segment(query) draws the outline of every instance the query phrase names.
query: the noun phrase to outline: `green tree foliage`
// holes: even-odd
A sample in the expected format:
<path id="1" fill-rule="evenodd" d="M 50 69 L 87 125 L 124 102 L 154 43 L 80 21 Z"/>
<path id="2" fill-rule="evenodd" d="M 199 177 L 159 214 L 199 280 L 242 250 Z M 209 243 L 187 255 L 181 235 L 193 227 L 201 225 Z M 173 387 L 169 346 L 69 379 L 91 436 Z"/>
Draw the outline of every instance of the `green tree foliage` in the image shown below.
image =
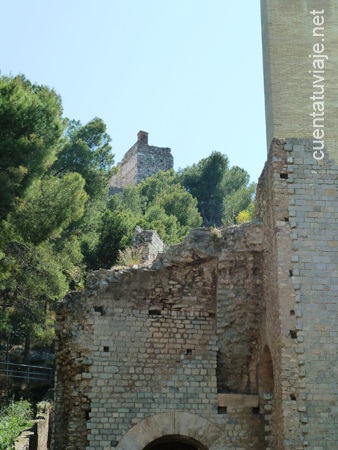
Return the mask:
<path id="1" fill-rule="evenodd" d="M 114 160 L 111 151 L 110 138 L 106 131 L 106 126 L 100 118 L 95 118 L 85 125 L 83 125 L 78 121 L 69 121 L 66 133 L 66 142 L 52 168 L 53 175 L 62 176 L 70 172 L 75 172 L 81 174 L 85 181 L 85 189 L 91 198 L 99 196 L 103 192 L 107 192 L 108 186 L 108 181 L 113 173 L 112 167 Z"/>
<path id="2" fill-rule="evenodd" d="M 155 229 L 166 244 L 173 244 L 179 242 L 189 233 L 190 229 L 201 225 L 202 219 L 197 209 L 197 200 L 180 184 L 174 170 L 165 172 L 161 171 L 143 181 L 137 186 L 128 188 L 112 197 L 108 203 L 110 213 L 105 216 L 99 242 L 100 261 L 108 266 L 115 262 L 119 251 L 124 249 L 131 244 L 135 226 L 139 225 L 144 229 Z M 103 244 L 106 256 L 111 255 L 109 259 L 103 257 Z M 116 221 L 116 217 L 121 218 L 122 213 L 125 219 Z M 128 233 L 121 240 L 121 232 Z M 109 224 L 108 228 L 106 220 Z"/>
<path id="3" fill-rule="evenodd" d="M 71 223 L 77 221 L 83 216 L 85 204 L 88 197 L 84 190 L 85 182 L 79 173 L 68 173 L 61 178 L 50 176 L 46 176 L 41 179 L 36 179 L 27 190 L 23 198 L 17 200 L 14 210 L 9 219 L 14 225 L 17 231 L 25 241 L 37 245 L 44 241 L 54 238 L 59 237 L 62 231 L 68 227 Z"/>
<path id="4" fill-rule="evenodd" d="M 220 226 L 224 224 L 236 223 L 236 216 L 242 210 L 248 208 L 252 201 L 253 195 L 255 189 L 254 185 L 249 185 L 249 175 L 245 170 L 237 167 L 230 168 L 228 158 L 219 152 L 213 152 L 208 158 L 204 158 L 198 163 L 179 171 L 178 178 L 186 188 L 198 201 L 198 209 L 203 218 L 203 226 Z"/>
<path id="5" fill-rule="evenodd" d="M 28 355 L 31 332 L 34 324 L 43 324 L 48 310 L 56 300 L 62 298 L 69 288 L 69 283 L 78 281 L 82 257 L 80 246 L 75 234 L 68 231 L 75 222 L 80 220 L 83 215 L 88 195 L 85 191 L 85 181 L 81 174 L 71 170 L 59 176 L 51 174 L 50 169 L 60 151 L 67 143 L 64 136 L 64 120 L 61 115 L 62 111 L 61 101 L 54 91 L 42 86 L 32 84 L 23 77 L 0 77 L 0 254 L 0 305 L 3 313 L 9 320 L 9 327 L 13 325 L 12 321 L 20 322 L 20 327 L 26 335 L 26 346 L 25 359 Z"/>
<path id="6" fill-rule="evenodd" d="M 251 184 L 248 186 L 245 185 L 238 189 L 233 191 L 224 199 L 223 210 L 223 220 L 225 224 L 229 225 L 238 223 L 238 216 L 240 212 L 245 210 L 252 211 L 253 207 L 253 198 L 255 191 L 255 184 Z"/>
<path id="7" fill-rule="evenodd" d="M 15 446 L 14 445 L 16 439 L 22 431 L 28 428 L 32 425 L 33 414 L 31 406 L 27 400 L 21 400 L 16 402 L 12 401 L 7 405 L 0 409 L 0 450 L 14 450 Z"/>
<path id="8" fill-rule="evenodd" d="M 102 231 L 103 214 L 105 210 L 108 196 L 108 181 L 115 171 L 113 167 L 114 160 L 110 144 L 111 139 L 106 131 L 106 126 L 100 118 L 95 118 L 84 126 L 78 121 L 69 121 L 66 132 L 66 142 L 51 169 L 51 173 L 58 177 L 64 177 L 74 172 L 81 175 L 85 181 L 84 189 L 89 196 L 85 206 L 83 216 L 64 231 L 63 237 L 74 241 L 74 235 L 80 245 L 81 252 L 83 256 L 84 263 L 88 270 L 95 269 L 100 266 L 100 256 L 102 252 L 102 245 L 99 241 Z"/>
<path id="9" fill-rule="evenodd" d="M 113 211 L 107 210 L 103 215 L 99 233 L 99 238 L 97 247 L 95 252 L 97 256 L 97 262 L 99 267 L 108 268 L 118 261 L 119 251 L 131 245 L 135 227 L 138 219 L 129 210 L 123 211 L 117 209 Z"/>
<path id="10" fill-rule="evenodd" d="M 12 208 L 14 199 L 21 196 L 25 189 L 33 182 L 35 178 L 41 176 L 52 163 L 62 143 L 61 137 L 64 129 L 64 122 L 62 118 L 62 109 L 60 97 L 51 89 L 31 83 L 22 76 L 12 77 L 0 77 L 0 219 L 4 219 Z"/>

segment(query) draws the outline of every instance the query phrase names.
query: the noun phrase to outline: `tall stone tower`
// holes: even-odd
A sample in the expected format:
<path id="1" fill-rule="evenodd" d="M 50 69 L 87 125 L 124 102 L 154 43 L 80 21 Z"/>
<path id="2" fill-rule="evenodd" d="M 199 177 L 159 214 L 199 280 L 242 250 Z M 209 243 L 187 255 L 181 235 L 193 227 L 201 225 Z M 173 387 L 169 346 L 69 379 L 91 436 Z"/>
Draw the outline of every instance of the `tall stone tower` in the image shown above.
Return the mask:
<path id="1" fill-rule="evenodd" d="M 337 359 L 338 337 L 337 315 L 338 277 L 338 195 L 337 191 L 338 163 L 338 0 L 261 0 L 268 163 L 259 185 L 258 200 L 265 184 L 269 192 L 267 203 L 258 205 L 263 224 L 269 223 L 270 237 L 265 245 L 267 258 L 271 260 L 264 273 L 270 272 L 270 284 L 266 282 L 265 287 L 262 342 L 271 358 L 271 373 L 274 385 L 269 427 L 271 434 L 267 442 L 271 449 L 338 449 L 338 416 Z M 268 173 L 272 170 L 274 174 L 270 181 Z"/>

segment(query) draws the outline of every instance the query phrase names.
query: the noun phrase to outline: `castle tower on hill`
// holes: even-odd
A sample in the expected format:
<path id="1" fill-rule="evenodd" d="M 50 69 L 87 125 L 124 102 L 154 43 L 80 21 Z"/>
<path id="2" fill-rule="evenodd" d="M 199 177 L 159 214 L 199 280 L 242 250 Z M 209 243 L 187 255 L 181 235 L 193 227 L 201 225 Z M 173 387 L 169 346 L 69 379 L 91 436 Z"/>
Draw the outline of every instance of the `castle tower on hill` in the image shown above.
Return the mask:
<path id="1" fill-rule="evenodd" d="M 124 156 L 120 164 L 118 173 L 112 177 L 109 183 L 111 193 L 113 194 L 120 191 L 127 186 L 133 186 L 137 184 L 161 170 L 166 171 L 173 168 L 173 157 L 171 153 L 171 149 L 152 146 L 148 145 L 148 133 L 144 131 L 139 131 L 137 135 L 137 141 L 128 151 Z"/>

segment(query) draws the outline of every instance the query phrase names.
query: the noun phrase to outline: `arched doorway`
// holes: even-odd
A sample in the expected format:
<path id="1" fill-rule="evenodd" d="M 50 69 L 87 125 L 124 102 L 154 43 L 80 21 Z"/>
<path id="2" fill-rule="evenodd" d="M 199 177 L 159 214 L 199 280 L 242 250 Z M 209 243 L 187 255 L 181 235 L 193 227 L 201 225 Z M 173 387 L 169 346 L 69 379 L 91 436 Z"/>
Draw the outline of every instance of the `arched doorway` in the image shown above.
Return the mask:
<path id="1" fill-rule="evenodd" d="M 206 448 L 196 441 L 190 438 L 183 437 L 183 436 L 172 435 L 170 436 L 166 436 L 156 440 L 146 446 L 143 450 L 207 450 Z"/>
<path id="2" fill-rule="evenodd" d="M 115 450 L 182 450 L 210 450 L 215 443 L 223 436 L 223 430 L 219 426 L 197 415 L 186 412 L 178 411 L 171 411 L 157 414 L 146 418 L 131 428 L 123 437 Z"/>

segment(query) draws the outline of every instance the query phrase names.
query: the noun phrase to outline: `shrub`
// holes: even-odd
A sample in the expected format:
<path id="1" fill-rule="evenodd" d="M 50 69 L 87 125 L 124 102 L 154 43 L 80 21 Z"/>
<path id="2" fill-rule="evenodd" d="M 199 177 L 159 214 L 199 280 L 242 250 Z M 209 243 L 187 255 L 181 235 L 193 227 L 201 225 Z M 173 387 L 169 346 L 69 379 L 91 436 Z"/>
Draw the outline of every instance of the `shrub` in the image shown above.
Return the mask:
<path id="1" fill-rule="evenodd" d="M 30 427 L 32 423 L 33 414 L 30 403 L 26 400 L 14 401 L 12 400 L 8 405 L 3 407 L 0 411 L 0 450 L 10 450 L 14 449 L 14 443 L 16 439 L 22 431 Z"/>
<path id="2" fill-rule="evenodd" d="M 141 263 L 141 257 L 140 250 L 132 247 L 127 247 L 127 248 L 123 250 L 119 250 L 118 255 L 118 259 L 117 264 L 123 266 L 132 267 L 133 265 L 137 265 Z"/>

